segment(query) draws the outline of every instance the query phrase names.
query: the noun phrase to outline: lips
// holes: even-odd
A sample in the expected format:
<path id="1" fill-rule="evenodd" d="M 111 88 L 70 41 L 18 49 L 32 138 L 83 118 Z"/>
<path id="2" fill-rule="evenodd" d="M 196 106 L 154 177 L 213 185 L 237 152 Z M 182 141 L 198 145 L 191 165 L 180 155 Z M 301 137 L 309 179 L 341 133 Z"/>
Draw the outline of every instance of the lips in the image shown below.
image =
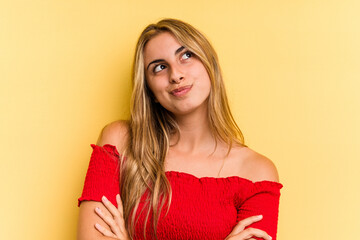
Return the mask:
<path id="1" fill-rule="evenodd" d="M 192 86 L 193 85 L 185 85 L 187 86 L 183 86 L 175 89 L 170 92 L 173 95 L 179 97 L 179 96 L 183 96 L 188 92 L 191 90 Z"/>

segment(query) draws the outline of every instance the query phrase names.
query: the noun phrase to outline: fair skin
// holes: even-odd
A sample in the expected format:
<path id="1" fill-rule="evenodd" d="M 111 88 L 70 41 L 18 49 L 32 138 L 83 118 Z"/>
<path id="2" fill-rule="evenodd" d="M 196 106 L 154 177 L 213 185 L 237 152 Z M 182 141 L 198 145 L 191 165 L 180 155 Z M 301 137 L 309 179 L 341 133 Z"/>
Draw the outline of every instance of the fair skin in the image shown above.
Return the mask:
<path id="1" fill-rule="evenodd" d="M 276 168 L 270 160 L 247 147 L 235 146 L 227 156 L 227 145 L 219 141 L 215 150 L 215 140 L 211 133 L 207 115 L 207 100 L 211 90 L 210 80 L 205 68 L 199 59 L 185 48 L 169 33 L 165 32 L 153 37 L 147 44 L 144 50 L 144 60 L 147 84 L 155 96 L 155 101 L 174 114 L 180 130 L 180 137 L 175 135 L 170 138 L 171 147 L 165 160 L 165 171 L 172 171 L 185 172 L 198 177 L 219 177 L 238 176 L 255 182 L 264 180 L 278 182 L 278 176 Z M 84 201 L 80 206 L 80 210 L 78 230 L 78 239 L 95 239 L 129 239 L 123 223 L 121 199 L 118 199 L 118 209 L 106 200 L 102 202 Z M 120 153 L 125 147 L 128 127 L 124 121 L 118 121 L 107 125 L 103 130 L 98 140 L 97 144 L 101 146 L 108 144 L 115 145 Z M 271 239 L 267 233 L 259 229 L 246 227 L 257 221 L 261 221 L 261 217 L 253 216 L 239 222 L 225 240 L 243 240 L 258 237 L 267 240 Z"/>

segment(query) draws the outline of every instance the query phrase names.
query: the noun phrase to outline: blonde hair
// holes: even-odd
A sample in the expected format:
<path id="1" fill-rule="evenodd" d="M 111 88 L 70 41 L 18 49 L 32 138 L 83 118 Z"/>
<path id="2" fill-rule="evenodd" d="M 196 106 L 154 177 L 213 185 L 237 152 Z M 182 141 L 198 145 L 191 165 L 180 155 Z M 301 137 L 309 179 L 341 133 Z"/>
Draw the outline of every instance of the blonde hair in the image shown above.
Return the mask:
<path id="1" fill-rule="evenodd" d="M 141 34 L 137 42 L 133 68 L 133 89 L 131 101 L 131 115 L 129 123 L 129 140 L 127 148 L 122 156 L 126 155 L 126 161 L 123 161 L 121 174 L 121 195 L 124 207 L 124 216 L 126 227 L 132 239 L 135 232 L 135 226 L 138 220 L 135 216 L 137 212 L 141 198 L 145 192 L 149 193 L 146 202 L 147 213 L 144 225 L 144 235 L 146 239 L 146 226 L 152 210 L 153 229 L 157 240 L 156 231 L 160 213 L 166 203 L 168 212 L 171 202 L 171 188 L 165 174 L 164 163 L 169 147 L 170 136 L 174 133 L 179 133 L 179 129 L 173 114 L 154 101 L 154 97 L 148 87 L 145 79 L 144 48 L 148 41 L 162 32 L 169 32 L 186 48 L 195 54 L 203 64 L 207 71 L 211 82 L 211 88 L 208 103 L 208 117 L 212 133 L 216 141 L 220 140 L 228 144 L 228 154 L 234 143 L 244 145 L 243 136 L 232 115 L 229 106 L 217 55 L 215 51 L 205 36 L 192 26 L 182 21 L 174 19 L 163 19 L 157 23 L 148 25 Z"/>

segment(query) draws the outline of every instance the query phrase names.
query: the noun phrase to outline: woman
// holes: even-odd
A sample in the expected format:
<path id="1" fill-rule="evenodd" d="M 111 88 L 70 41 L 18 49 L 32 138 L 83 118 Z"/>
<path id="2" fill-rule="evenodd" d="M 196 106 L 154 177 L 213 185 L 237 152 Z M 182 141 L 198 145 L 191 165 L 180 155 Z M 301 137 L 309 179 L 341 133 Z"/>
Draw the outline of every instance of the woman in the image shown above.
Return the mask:
<path id="1" fill-rule="evenodd" d="M 133 89 L 130 120 L 114 122 L 105 126 L 96 145 L 91 145 L 93 149 L 82 195 L 79 199 L 80 211 L 78 231 L 78 239 L 229 239 L 276 239 L 278 208 L 281 185 L 278 181 L 277 170 L 271 161 L 244 145 L 243 137 L 230 112 L 216 53 L 205 37 L 197 30 L 188 24 L 174 19 L 165 19 L 150 25 L 142 33 L 137 43 L 133 71 Z"/>

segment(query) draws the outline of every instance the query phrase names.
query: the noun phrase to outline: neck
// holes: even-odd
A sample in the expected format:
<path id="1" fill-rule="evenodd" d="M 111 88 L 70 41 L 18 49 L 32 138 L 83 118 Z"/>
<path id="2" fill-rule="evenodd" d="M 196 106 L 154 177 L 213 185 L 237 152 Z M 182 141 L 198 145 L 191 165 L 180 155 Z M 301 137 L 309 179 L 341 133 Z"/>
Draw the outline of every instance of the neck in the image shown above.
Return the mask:
<path id="1" fill-rule="evenodd" d="M 179 132 L 180 136 L 176 134 L 171 138 L 171 145 L 175 145 L 173 147 L 189 154 L 204 151 L 209 151 L 209 149 L 213 150 L 215 146 L 215 141 L 214 137 L 211 132 L 207 111 L 206 108 L 186 115 L 176 116 L 176 120 L 179 127 Z"/>

